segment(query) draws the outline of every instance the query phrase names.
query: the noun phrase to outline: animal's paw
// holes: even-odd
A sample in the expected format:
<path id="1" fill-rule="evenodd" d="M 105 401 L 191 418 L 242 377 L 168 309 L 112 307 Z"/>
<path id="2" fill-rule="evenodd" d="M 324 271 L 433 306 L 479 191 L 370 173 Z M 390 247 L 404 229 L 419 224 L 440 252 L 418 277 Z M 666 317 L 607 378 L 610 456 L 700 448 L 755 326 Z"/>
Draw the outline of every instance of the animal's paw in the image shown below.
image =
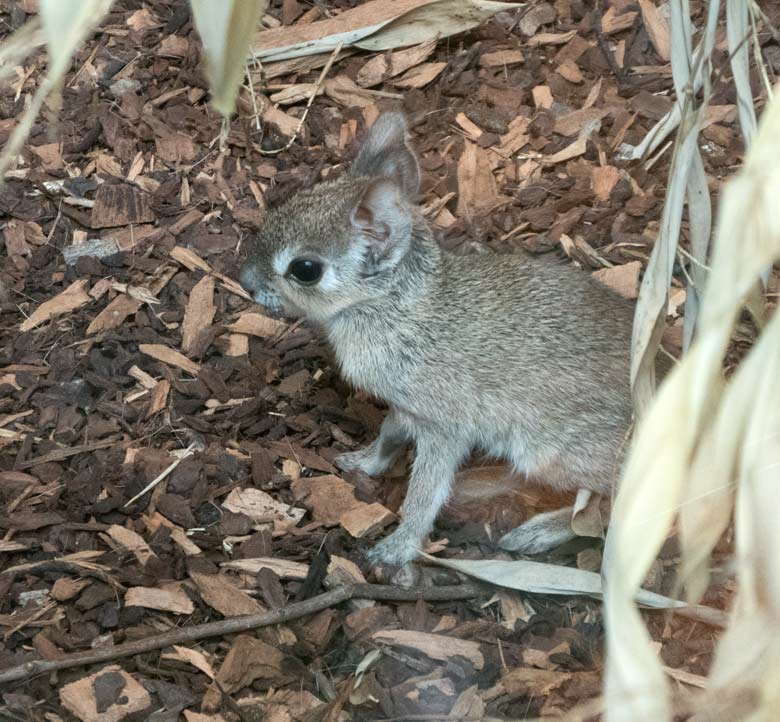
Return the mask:
<path id="1" fill-rule="evenodd" d="M 571 508 L 549 512 L 537 515 L 527 522 L 509 532 L 499 539 L 498 546 L 503 549 L 526 554 L 537 554 L 549 551 L 577 537 L 571 527 Z"/>
<path id="2" fill-rule="evenodd" d="M 375 476 L 380 474 L 385 471 L 386 465 L 379 459 L 371 446 L 356 451 L 339 454 L 335 459 L 335 463 L 337 467 L 344 471 L 361 471 L 369 476 Z"/>
<path id="3" fill-rule="evenodd" d="M 387 537 L 376 544 L 367 554 L 368 558 L 372 565 L 383 564 L 395 566 L 401 566 L 414 560 L 419 553 L 420 541 L 417 537 L 399 526 L 397 530 Z"/>

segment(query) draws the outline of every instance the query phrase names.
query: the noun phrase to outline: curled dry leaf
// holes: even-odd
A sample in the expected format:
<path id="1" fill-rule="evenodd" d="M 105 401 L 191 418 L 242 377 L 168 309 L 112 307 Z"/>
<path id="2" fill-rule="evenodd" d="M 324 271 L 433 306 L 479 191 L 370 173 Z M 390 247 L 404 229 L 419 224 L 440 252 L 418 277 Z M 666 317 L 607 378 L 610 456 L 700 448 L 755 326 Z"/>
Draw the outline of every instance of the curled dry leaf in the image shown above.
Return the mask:
<path id="1" fill-rule="evenodd" d="M 347 47 L 353 45 L 364 49 L 378 51 L 421 44 L 432 40 L 448 37 L 475 27 L 498 12 L 522 7 L 522 3 L 494 2 L 487 0 L 449 0 L 445 3 L 428 0 L 395 0 L 391 3 L 381 0 L 370 0 L 365 3 L 327 19 L 304 25 L 296 25 L 263 31 L 256 34 L 253 55 L 266 62 L 331 52 L 339 46 Z"/>

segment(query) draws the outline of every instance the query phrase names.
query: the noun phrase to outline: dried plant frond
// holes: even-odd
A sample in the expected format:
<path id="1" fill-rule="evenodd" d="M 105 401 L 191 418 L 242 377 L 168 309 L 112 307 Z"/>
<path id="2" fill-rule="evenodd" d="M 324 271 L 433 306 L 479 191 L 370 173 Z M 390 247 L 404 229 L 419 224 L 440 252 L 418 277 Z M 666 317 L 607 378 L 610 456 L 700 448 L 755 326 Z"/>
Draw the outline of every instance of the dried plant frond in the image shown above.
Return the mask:
<path id="1" fill-rule="evenodd" d="M 742 170 L 723 190 L 710 278 L 703 301 L 699 332 L 690 350 L 664 384 L 638 429 L 615 505 L 605 553 L 608 659 L 606 691 L 609 722 L 671 721 L 671 707 L 667 684 L 647 632 L 631 600 L 681 508 L 683 569 L 696 573 L 694 588 L 701 591 L 704 563 L 728 520 L 727 511 L 735 487 L 739 589 L 732 622 L 721 643 L 712 676 L 713 688 L 750 687 L 757 695 L 753 720 L 773 720 L 780 680 L 780 528 L 777 524 L 777 483 L 780 471 L 780 318 L 776 313 L 729 383 L 722 381 L 722 361 L 745 298 L 753 291 L 762 271 L 780 257 L 780 222 L 774 209 L 780 188 L 780 103 L 775 96 L 768 106 Z M 712 523 L 707 533 L 696 534 Z"/>
<path id="2" fill-rule="evenodd" d="M 45 77 L 33 96 L 32 101 L 12 133 L 0 156 L 0 182 L 2 182 L 5 172 L 13 162 L 47 96 L 59 86 L 73 56 L 89 33 L 94 30 L 111 7 L 113 0 L 41 0 L 40 9 L 41 20 L 49 55 L 49 63 Z"/>
<path id="3" fill-rule="evenodd" d="M 190 0 L 196 26 L 203 43 L 203 48 L 208 61 L 209 82 L 212 94 L 212 105 L 223 115 L 228 116 L 234 112 L 236 98 L 244 74 L 248 47 L 267 4 L 266 0 L 223 0 L 217 3 L 210 0 Z"/>

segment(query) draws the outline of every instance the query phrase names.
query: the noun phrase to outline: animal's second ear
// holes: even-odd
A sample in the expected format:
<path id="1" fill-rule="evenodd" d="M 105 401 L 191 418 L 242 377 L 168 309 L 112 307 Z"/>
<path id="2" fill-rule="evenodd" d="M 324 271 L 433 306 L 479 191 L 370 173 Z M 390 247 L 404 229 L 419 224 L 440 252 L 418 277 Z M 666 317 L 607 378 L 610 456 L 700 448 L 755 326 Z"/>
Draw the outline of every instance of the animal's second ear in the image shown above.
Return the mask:
<path id="1" fill-rule="evenodd" d="M 388 112 L 379 116 L 369 131 L 367 138 L 351 168 L 352 175 L 376 178 L 387 178 L 393 180 L 408 197 L 414 197 L 419 190 L 420 174 L 418 161 L 407 141 L 407 124 L 402 112 Z"/>

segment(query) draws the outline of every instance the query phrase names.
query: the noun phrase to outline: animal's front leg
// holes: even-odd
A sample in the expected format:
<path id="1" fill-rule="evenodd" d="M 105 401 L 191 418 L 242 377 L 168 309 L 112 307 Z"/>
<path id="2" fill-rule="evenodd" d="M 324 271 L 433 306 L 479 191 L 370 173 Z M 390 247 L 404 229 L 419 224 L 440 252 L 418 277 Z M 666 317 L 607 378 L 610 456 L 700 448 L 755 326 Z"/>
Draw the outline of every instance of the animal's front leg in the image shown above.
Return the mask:
<path id="1" fill-rule="evenodd" d="M 337 466 L 344 470 L 360 470 L 370 476 L 380 475 L 388 470 L 410 439 L 398 413 L 391 409 L 383 420 L 378 437 L 368 446 L 357 451 L 340 454 L 336 459 Z"/>
<path id="2" fill-rule="evenodd" d="M 437 515 L 449 496 L 455 472 L 468 450 L 463 444 L 426 430 L 416 438 L 416 455 L 409 481 L 407 494 L 403 506 L 403 519 L 397 529 L 389 536 L 377 544 L 369 553 L 369 559 L 374 563 L 401 565 L 415 559 L 425 537 L 430 533 Z"/>

